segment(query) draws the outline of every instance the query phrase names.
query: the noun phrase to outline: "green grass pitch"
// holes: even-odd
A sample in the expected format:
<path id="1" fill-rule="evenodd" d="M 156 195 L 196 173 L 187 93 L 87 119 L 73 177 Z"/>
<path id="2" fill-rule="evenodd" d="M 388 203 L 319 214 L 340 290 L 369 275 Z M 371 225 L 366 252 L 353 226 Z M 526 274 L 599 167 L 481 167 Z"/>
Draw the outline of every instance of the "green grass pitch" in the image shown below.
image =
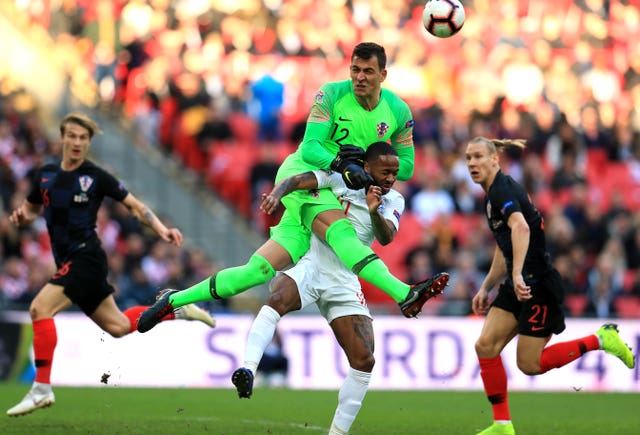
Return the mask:
<path id="1" fill-rule="evenodd" d="M 253 398 L 240 400 L 233 389 L 143 389 L 106 386 L 101 388 L 55 387 L 56 403 L 53 407 L 15 418 L 0 416 L 0 434 L 216 434 L 327 434 L 337 401 L 337 391 L 309 391 L 256 388 Z M 440 435 L 473 434 L 491 423 L 490 407 L 482 392 L 434 391 L 376 391 L 368 392 L 362 409 L 350 433 L 356 435 L 389 434 L 435 434 Z M 626 394 L 574 392 L 560 393 L 535 393 L 515 392 L 510 394 L 512 416 L 518 435 L 559 435 L 640 434 L 640 394 Z M 0 407 L 5 411 L 23 397 L 30 386 L 15 384 L 0 384 Z"/>

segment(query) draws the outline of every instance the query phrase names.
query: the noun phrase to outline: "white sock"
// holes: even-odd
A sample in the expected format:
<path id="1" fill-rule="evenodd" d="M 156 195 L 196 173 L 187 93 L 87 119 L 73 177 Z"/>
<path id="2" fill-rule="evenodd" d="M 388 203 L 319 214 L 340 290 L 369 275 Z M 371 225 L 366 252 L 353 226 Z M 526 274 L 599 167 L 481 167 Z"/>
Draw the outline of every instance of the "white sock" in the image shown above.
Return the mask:
<path id="1" fill-rule="evenodd" d="M 371 373 L 356 370 L 350 367 L 346 378 L 339 392 L 338 405 L 332 423 L 332 430 L 336 429 L 343 432 L 334 431 L 329 433 L 348 433 L 348 432 L 360 409 L 371 378 Z"/>
<path id="2" fill-rule="evenodd" d="M 35 390 L 42 393 L 53 391 L 52 390 L 51 384 L 42 383 L 33 381 L 32 390 Z"/>
<path id="3" fill-rule="evenodd" d="M 335 426 L 335 423 L 332 423 L 332 425 L 329 431 L 328 435 L 345 435 L 348 433 Z"/>
<path id="4" fill-rule="evenodd" d="M 259 363 L 262 358 L 264 351 L 273 338 L 277 324 L 281 317 L 272 307 L 265 305 L 261 309 L 253 322 L 247 338 L 246 348 L 244 355 L 244 367 L 249 369 L 255 374 Z"/>

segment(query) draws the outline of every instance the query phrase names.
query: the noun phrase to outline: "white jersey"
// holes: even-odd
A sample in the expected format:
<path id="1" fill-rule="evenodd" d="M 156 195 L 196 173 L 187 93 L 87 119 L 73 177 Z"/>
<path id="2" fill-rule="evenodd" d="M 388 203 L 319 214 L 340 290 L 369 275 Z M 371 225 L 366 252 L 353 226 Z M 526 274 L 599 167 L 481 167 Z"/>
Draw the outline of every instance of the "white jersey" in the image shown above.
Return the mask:
<path id="1" fill-rule="evenodd" d="M 318 237 L 312 235 L 309 250 L 294 267 L 284 272 L 296 282 L 301 300 L 301 309 L 315 302 L 321 313 L 329 323 L 336 318 L 349 315 L 359 315 L 370 316 L 357 276 L 341 262 L 332 249 Z M 355 228 L 358 238 L 369 247 L 375 238 L 364 189 L 356 190 L 348 189 L 344 183 L 341 174 L 318 170 L 314 172 L 318 181 L 318 188 L 330 188 L 338 198 L 344 209 L 346 216 Z M 387 194 L 382 196 L 382 202 L 378 210 L 386 220 L 391 221 L 399 230 L 399 219 L 404 210 L 405 205 L 403 196 L 395 190 L 390 190 Z"/>
<path id="2" fill-rule="evenodd" d="M 366 246 L 371 246 L 375 238 L 370 217 L 368 206 L 366 202 L 366 194 L 364 189 L 354 190 L 347 188 L 340 173 L 318 170 L 313 172 L 317 179 L 319 189 L 326 188 L 330 188 L 339 200 L 345 210 L 346 216 L 355 228 L 358 237 Z M 393 223 L 397 231 L 399 228 L 399 219 L 404 210 L 405 204 L 404 197 L 398 192 L 392 189 L 387 194 L 382 196 L 382 202 L 378 209 L 382 216 Z M 316 243 L 320 241 L 317 237 L 312 236 L 312 246 L 314 237 Z M 333 252 L 330 248 L 326 248 Z"/>

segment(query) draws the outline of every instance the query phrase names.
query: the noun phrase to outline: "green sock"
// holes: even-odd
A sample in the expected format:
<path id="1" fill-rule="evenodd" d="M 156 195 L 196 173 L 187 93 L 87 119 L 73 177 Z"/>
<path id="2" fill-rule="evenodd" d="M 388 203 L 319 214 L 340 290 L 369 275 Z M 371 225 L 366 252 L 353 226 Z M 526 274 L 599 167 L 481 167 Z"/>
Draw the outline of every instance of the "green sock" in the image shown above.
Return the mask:
<path id="1" fill-rule="evenodd" d="M 400 302 L 404 301 L 410 289 L 409 285 L 401 281 L 391 274 L 388 268 L 369 247 L 364 245 L 357 237 L 357 235 L 351 223 L 345 218 L 337 221 L 330 225 L 326 232 L 326 238 L 327 242 L 332 248 L 341 261 L 355 273 L 359 276 L 382 290 L 391 296 L 396 302 Z"/>
<path id="2" fill-rule="evenodd" d="M 210 295 L 209 286 L 210 281 L 215 275 L 198 283 L 191 287 L 173 294 L 169 298 L 169 300 L 174 308 L 174 309 L 179 307 L 193 303 L 211 300 L 214 298 Z"/>
<path id="3" fill-rule="evenodd" d="M 245 265 L 224 269 L 211 277 L 197 284 L 182 291 L 176 293 L 169 298 L 174 308 L 197 302 L 230 297 L 240 293 L 253 287 L 267 282 L 275 275 L 275 271 L 269 262 L 263 257 L 254 253 Z"/>

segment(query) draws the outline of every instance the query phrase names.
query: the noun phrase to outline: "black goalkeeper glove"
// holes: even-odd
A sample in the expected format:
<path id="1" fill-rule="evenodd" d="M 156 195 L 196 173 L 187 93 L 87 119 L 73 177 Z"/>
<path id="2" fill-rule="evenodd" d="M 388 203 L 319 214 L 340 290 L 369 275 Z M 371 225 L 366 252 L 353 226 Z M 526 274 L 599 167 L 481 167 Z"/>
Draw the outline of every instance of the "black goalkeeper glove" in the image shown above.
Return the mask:
<path id="1" fill-rule="evenodd" d="M 352 145 L 342 145 L 339 150 L 337 154 L 335 159 L 331 162 L 330 167 L 333 171 L 343 173 L 345 168 L 350 164 L 356 164 L 360 166 L 364 166 L 364 159 L 365 151 L 360 147 Z"/>
<path id="2" fill-rule="evenodd" d="M 366 173 L 362 167 L 354 163 L 348 163 L 342 172 L 342 176 L 343 180 L 348 188 L 354 190 L 359 190 L 363 188 L 368 188 L 368 186 L 374 183 L 373 179 L 370 175 Z"/>

